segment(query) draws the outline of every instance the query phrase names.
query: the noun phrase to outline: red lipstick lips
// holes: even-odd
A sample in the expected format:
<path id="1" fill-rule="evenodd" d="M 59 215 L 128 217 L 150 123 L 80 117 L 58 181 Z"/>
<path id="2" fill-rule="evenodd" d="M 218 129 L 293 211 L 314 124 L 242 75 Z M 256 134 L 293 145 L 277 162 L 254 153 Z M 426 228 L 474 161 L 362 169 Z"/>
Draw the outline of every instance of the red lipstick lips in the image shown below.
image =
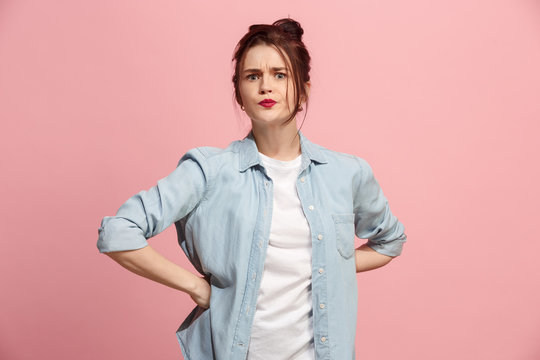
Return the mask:
<path id="1" fill-rule="evenodd" d="M 269 99 L 265 99 L 258 103 L 261 105 L 265 107 L 272 107 L 276 102 L 273 100 Z"/>

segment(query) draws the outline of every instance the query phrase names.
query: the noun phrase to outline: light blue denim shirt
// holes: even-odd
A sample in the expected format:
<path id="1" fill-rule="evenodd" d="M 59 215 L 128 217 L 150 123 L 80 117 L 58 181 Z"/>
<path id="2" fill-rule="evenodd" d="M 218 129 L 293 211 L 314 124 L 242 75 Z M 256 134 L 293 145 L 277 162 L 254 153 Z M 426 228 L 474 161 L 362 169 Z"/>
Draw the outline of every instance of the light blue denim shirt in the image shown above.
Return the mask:
<path id="1" fill-rule="evenodd" d="M 101 224 L 97 246 L 100 252 L 140 249 L 147 245 L 147 239 L 156 235 L 175 223 L 179 244 L 197 270 L 210 278 L 211 296 L 209 309 L 196 307 L 180 326 L 176 334 L 186 360 L 234 360 L 246 359 L 251 330 L 269 237 L 273 200 L 273 183 L 262 163 L 251 131 L 244 139 L 231 142 L 227 148 L 199 147 L 191 149 L 183 155 L 174 171 L 147 191 L 142 191 L 127 200 L 113 217 L 104 217 Z M 368 245 L 378 252 L 393 257 L 400 254 L 406 238 L 403 226 L 391 212 L 387 201 L 368 163 L 359 157 L 330 150 L 311 142 L 300 131 L 301 166 L 296 185 L 299 198 L 311 232 L 312 244 L 312 291 L 314 336 L 316 359 L 342 360 L 355 358 L 355 337 L 357 313 L 357 283 L 355 263 L 355 236 L 368 240 Z"/>

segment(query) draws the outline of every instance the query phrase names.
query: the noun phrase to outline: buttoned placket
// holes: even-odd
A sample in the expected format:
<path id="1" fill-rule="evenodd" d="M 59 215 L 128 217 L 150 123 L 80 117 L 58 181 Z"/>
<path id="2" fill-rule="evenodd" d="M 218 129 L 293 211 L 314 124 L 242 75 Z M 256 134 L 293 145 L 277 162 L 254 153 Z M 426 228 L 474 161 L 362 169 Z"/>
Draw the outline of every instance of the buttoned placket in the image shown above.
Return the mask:
<path id="1" fill-rule="evenodd" d="M 327 279 L 325 270 L 326 262 L 325 260 L 326 256 L 323 224 L 320 213 L 315 203 L 317 201 L 312 196 L 311 182 L 309 180 L 310 166 L 305 166 L 302 170 L 299 176 L 296 186 L 298 195 L 311 232 L 312 244 L 312 292 L 313 320 L 314 342 L 317 358 L 328 358 L 329 354 L 329 346 L 328 331 L 329 323 L 327 311 Z"/>

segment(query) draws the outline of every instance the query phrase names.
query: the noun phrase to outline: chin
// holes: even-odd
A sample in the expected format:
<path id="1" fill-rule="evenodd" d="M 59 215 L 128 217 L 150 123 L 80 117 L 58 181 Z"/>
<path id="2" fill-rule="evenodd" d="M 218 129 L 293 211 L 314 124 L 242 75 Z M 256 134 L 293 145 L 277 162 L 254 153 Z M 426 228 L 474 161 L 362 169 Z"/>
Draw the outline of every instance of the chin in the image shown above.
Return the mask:
<path id="1" fill-rule="evenodd" d="M 258 116 L 254 117 L 255 120 L 261 122 L 275 123 L 283 121 L 287 119 L 287 117 L 281 116 L 277 116 L 269 114 L 266 114 L 269 116 Z"/>

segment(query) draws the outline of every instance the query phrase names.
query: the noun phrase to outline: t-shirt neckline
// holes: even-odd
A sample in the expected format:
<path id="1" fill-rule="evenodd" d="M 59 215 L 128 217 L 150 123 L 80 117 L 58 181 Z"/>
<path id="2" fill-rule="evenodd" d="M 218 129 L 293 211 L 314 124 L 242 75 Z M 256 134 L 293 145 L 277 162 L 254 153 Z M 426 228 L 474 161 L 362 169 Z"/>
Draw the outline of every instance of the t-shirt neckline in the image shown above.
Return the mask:
<path id="1" fill-rule="evenodd" d="M 269 157 L 259 152 L 259 154 L 264 162 L 270 165 L 271 165 L 283 168 L 283 167 L 288 168 L 290 168 L 298 166 L 301 162 L 301 154 L 296 157 L 295 159 L 291 160 L 280 160 Z"/>

